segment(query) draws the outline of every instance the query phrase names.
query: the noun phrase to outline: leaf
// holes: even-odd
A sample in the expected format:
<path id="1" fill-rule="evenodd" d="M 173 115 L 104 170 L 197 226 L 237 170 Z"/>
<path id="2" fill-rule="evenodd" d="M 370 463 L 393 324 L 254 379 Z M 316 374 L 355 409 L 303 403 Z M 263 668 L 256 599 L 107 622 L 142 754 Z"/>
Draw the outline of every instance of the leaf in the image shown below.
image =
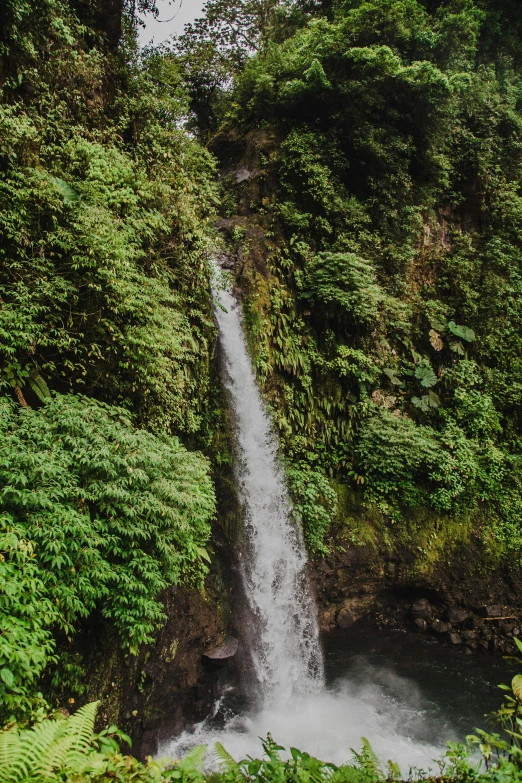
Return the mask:
<path id="1" fill-rule="evenodd" d="M 461 356 L 465 356 L 466 354 L 461 342 L 455 341 L 450 343 L 450 349 L 455 353 L 456 353 Z"/>
<path id="2" fill-rule="evenodd" d="M 522 652 L 522 642 L 519 638 L 515 637 L 513 637 L 513 641 L 514 641 L 519 651 Z"/>
<path id="3" fill-rule="evenodd" d="M 517 700 L 522 704 L 522 674 L 518 674 L 513 677 L 511 685 L 514 694 Z"/>
<path id="4" fill-rule="evenodd" d="M 423 412 L 427 412 L 430 408 L 433 409 L 437 409 L 440 405 L 440 399 L 438 395 L 432 391 L 429 391 L 428 395 L 424 395 L 420 398 L 415 396 L 411 400 L 414 406 L 421 409 Z"/>
<path id="5" fill-rule="evenodd" d="M 473 330 L 466 326 L 458 325 L 453 321 L 449 321 L 448 326 L 449 330 L 456 336 L 468 342 L 471 342 L 475 340 L 475 334 Z"/>
<path id="6" fill-rule="evenodd" d="M 42 403 L 50 399 L 51 399 L 51 394 L 46 382 L 41 375 L 37 375 L 34 377 L 29 379 L 29 384 L 34 392 Z"/>
<path id="7" fill-rule="evenodd" d="M 15 682 L 15 678 L 12 672 L 9 668 L 4 668 L 0 670 L 0 677 L 5 684 L 10 688 L 14 687 Z"/>
<path id="8" fill-rule="evenodd" d="M 412 402 L 414 406 L 420 409 L 424 412 L 428 412 L 429 407 L 427 399 L 427 395 L 420 398 L 416 396 L 412 398 Z"/>
<path id="9" fill-rule="evenodd" d="M 61 194 L 64 200 L 64 204 L 69 205 L 78 201 L 80 197 L 77 191 L 73 188 L 65 181 L 57 177 L 53 177 L 52 180 L 55 185 Z"/>
<path id="10" fill-rule="evenodd" d="M 211 564 L 212 561 L 207 551 L 204 547 L 198 547 L 197 549 L 199 557 Z"/>
<path id="11" fill-rule="evenodd" d="M 430 324 L 433 330 L 435 330 L 440 333 L 444 332 L 446 328 L 446 323 L 435 318 L 430 319 Z"/>
<path id="12" fill-rule="evenodd" d="M 421 385 L 426 388 L 430 388 L 436 385 L 437 379 L 432 367 L 429 363 L 423 362 L 416 367 L 415 372 L 415 378 L 420 381 Z"/>
<path id="13" fill-rule="evenodd" d="M 430 338 L 430 342 L 433 348 L 437 351 L 442 351 L 444 344 L 439 334 L 432 328 L 429 333 Z"/>
<path id="14" fill-rule="evenodd" d="M 395 369 L 391 368 L 385 368 L 384 367 L 383 372 L 389 379 L 393 385 L 402 385 L 402 382 L 398 376 Z"/>
<path id="15" fill-rule="evenodd" d="M 236 765 L 236 761 L 228 751 L 224 747 L 220 742 L 215 742 L 215 754 L 221 766 L 226 770 L 230 772 L 235 769 Z"/>

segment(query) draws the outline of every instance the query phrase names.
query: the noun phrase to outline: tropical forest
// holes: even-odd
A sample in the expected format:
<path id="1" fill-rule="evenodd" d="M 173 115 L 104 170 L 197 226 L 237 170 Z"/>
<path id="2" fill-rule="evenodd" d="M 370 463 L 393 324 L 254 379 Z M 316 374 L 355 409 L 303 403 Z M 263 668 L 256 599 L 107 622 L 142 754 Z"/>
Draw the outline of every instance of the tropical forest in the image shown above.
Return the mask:
<path id="1" fill-rule="evenodd" d="M 0 783 L 508 783 L 522 781 L 522 1 L 507 0 L 0 0 Z"/>

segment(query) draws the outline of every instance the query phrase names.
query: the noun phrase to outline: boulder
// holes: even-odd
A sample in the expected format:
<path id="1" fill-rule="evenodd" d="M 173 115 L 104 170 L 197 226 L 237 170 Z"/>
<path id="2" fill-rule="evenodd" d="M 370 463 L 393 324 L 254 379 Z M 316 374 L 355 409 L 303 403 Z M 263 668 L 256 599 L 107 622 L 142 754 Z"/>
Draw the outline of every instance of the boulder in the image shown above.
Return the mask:
<path id="1" fill-rule="evenodd" d="M 240 183 L 249 179 L 252 177 L 253 172 L 250 171 L 243 166 L 235 171 L 236 183 Z"/>
<path id="2" fill-rule="evenodd" d="M 431 630 L 438 634 L 447 633 L 450 629 L 450 624 L 439 619 L 435 619 L 431 625 Z"/>
<path id="3" fill-rule="evenodd" d="M 466 621 L 469 616 L 469 612 L 464 609 L 457 607 L 450 607 L 446 612 L 446 618 L 451 625 L 460 624 Z"/>
<path id="4" fill-rule="evenodd" d="M 355 619 L 352 613 L 346 607 L 342 607 L 337 614 L 336 622 L 339 628 L 343 629 L 347 629 L 351 627 L 354 623 Z"/>
<path id="5" fill-rule="evenodd" d="M 487 605 L 480 608 L 480 613 L 482 617 L 492 618 L 496 618 L 504 616 L 504 608 L 500 605 Z"/>
<path id="6" fill-rule="evenodd" d="M 462 638 L 460 634 L 456 632 L 450 632 L 448 635 L 448 640 L 450 644 L 454 645 L 458 645 L 462 644 Z"/>
<path id="7" fill-rule="evenodd" d="M 427 599 L 421 598 L 414 602 L 412 606 L 412 613 L 414 618 L 424 619 L 426 622 L 430 621 L 433 615 L 433 609 L 430 603 Z"/>
<path id="8" fill-rule="evenodd" d="M 237 652 L 239 642 L 237 638 L 231 637 L 227 637 L 223 644 L 204 653 L 204 657 L 213 661 L 221 661 L 229 659 L 235 656 Z"/>

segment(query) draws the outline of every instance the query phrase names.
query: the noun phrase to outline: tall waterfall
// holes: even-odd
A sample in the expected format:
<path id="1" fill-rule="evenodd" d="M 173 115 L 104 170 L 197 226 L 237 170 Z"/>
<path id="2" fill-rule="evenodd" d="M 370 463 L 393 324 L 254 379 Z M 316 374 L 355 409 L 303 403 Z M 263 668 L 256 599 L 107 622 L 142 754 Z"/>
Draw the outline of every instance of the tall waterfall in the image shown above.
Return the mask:
<path id="1" fill-rule="evenodd" d="M 262 754 L 260 739 L 270 732 L 276 741 L 287 747 L 297 747 L 341 765 L 350 757 L 350 748 L 360 747 L 361 737 L 367 736 L 381 759 L 393 758 L 403 763 L 427 766 L 438 754 L 444 740 L 438 746 L 431 743 L 441 727 L 429 718 L 422 696 L 413 684 L 390 671 L 366 666 L 356 680 L 340 679 L 329 685 L 324 684 L 323 663 L 314 603 L 306 573 L 306 554 L 300 527 L 294 523 L 277 453 L 277 444 L 256 381 L 244 334 L 240 304 L 230 289 L 220 285 L 217 269 L 212 290 L 223 358 L 223 379 L 230 396 L 236 436 L 237 480 L 244 512 L 245 539 L 240 558 L 243 584 L 248 606 L 248 628 L 242 628 L 241 642 L 248 636 L 255 680 L 249 709 L 239 711 L 227 704 L 227 693 L 216 703 L 215 712 L 203 721 L 159 747 L 159 755 L 179 757 L 198 744 L 209 748 L 208 764 L 212 765 L 213 748 L 218 740 L 236 759 Z"/>
<path id="2" fill-rule="evenodd" d="M 287 699 L 293 693 L 309 692 L 323 685 L 323 666 L 315 607 L 310 591 L 306 570 L 306 552 L 301 530 L 291 517 L 291 508 L 277 454 L 277 445 L 268 415 L 257 385 L 243 330 L 241 306 L 230 289 L 221 285 L 216 275 L 213 286 L 215 310 L 224 362 L 223 381 L 229 393 L 235 422 L 236 440 L 237 479 L 244 514 L 245 544 L 240 559 L 243 585 L 255 626 L 251 635 L 251 656 L 264 704 Z"/>

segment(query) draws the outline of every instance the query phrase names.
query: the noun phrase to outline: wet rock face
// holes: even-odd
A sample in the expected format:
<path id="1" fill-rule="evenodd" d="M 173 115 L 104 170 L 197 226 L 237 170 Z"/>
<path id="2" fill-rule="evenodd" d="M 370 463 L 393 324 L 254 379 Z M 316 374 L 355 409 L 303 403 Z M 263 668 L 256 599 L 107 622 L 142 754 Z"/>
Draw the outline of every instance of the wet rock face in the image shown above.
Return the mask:
<path id="1" fill-rule="evenodd" d="M 125 656 L 119 647 L 117 638 L 109 632 L 96 640 L 96 653 L 90 658 L 89 687 L 86 700 L 101 699 L 100 720 L 103 725 L 114 723 L 131 736 L 133 753 L 140 758 L 156 754 L 159 745 L 208 715 L 219 693 L 219 679 L 234 671 L 238 640 L 230 635 L 220 607 L 224 589 L 222 585 L 219 594 L 207 589 L 205 596 L 196 590 L 169 588 L 162 598 L 167 621 L 159 633 L 155 645 L 142 650 L 138 657 Z M 213 661 L 208 657 L 215 654 L 220 660 Z"/>
<path id="2" fill-rule="evenodd" d="M 404 548 L 391 552 L 388 546 L 364 545 L 350 545 L 343 541 L 341 547 L 332 546 L 330 556 L 311 562 L 311 575 L 317 598 L 321 629 L 325 632 L 338 628 L 347 629 L 364 618 L 381 626 L 414 630 L 447 645 L 458 646 L 463 652 L 479 650 L 503 653 L 515 651 L 513 636 L 520 637 L 522 625 L 522 570 L 515 565 L 495 570 L 483 567 L 485 555 L 479 540 L 473 538 L 466 544 L 461 544 L 452 551 L 451 556 L 443 557 L 429 570 L 415 571 L 414 553 Z"/>

